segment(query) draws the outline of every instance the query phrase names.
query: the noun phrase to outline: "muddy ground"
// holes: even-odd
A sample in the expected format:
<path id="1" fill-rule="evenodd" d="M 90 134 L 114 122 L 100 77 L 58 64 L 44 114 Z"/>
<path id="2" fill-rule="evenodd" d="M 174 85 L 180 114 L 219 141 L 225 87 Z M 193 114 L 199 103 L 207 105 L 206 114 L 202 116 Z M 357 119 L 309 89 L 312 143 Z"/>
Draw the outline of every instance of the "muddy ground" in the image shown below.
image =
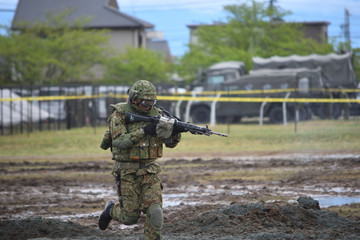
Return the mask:
<path id="1" fill-rule="evenodd" d="M 163 169 L 161 176 L 164 187 L 163 195 L 164 218 L 163 239 L 318 239 L 360 239 L 360 204 L 351 204 L 351 202 L 360 202 L 360 152 L 325 153 L 315 152 L 294 153 L 262 152 L 260 153 L 230 154 L 217 157 L 194 154 L 193 156 L 173 156 L 160 160 Z M 116 189 L 110 174 L 112 163 L 107 156 L 96 158 L 89 156 L 74 156 L 70 157 L 26 157 L 0 158 L 0 203 L 0 239 L 142 239 L 144 214 L 137 225 L 125 226 L 112 221 L 107 231 L 100 231 L 97 227 L 98 217 L 107 201 L 116 198 Z M 329 207 L 341 203 L 342 207 Z"/>

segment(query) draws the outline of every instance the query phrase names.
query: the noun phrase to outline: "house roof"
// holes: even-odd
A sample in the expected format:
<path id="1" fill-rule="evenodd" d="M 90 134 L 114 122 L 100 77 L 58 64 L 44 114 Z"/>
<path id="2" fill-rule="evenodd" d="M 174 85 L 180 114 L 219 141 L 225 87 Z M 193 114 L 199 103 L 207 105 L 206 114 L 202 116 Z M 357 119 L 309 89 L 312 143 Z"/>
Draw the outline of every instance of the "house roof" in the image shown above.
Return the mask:
<path id="1" fill-rule="evenodd" d="M 171 61 L 171 56 L 169 48 L 168 41 L 166 40 L 148 40 L 146 46 L 147 44 L 147 49 L 156 51 L 160 53 L 165 57 L 167 61 Z"/>
<path id="2" fill-rule="evenodd" d="M 49 12 L 59 13 L 64 11 L 67 9 L 73 11 L 69 16 L 67 20 L 71 22 L 80 17 L 86 18 L 91 17 L 91 21 L 85 26 L 88 28 L 152 28 L 155 26 L 152 24 L 119 11 L 116 4 L 115 6 L 111 0 L 19 0 L 13 20 L 11 28 L 16 29 L 16 22 L 43 22 L 46 18 L 46 13 Z"/>

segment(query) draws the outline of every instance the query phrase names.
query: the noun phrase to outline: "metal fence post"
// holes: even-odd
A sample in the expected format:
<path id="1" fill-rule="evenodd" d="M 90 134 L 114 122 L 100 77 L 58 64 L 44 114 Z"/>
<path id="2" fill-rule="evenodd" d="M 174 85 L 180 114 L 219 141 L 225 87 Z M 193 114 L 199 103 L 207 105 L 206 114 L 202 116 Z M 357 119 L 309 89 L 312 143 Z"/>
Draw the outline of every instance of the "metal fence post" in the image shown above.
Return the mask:
<path id="1" fill-rule="evenodd" d="M 216 123 L 216 106 L 217 100 L 214 100 L 211 105 L 210 120 L 210 125 L 213 127 L 215 127 Z M 221 95 L 219 92 L 216 96 L 216 98 L 219 98 Z"/>
<path id="2" fill-rule="evenodd" d="M 13 111 L 13 107 L 12 94 L 12 90 L 13 89 L 9 88 L 10 92 L 10 99 L 11 97 L 10 106 L 10 133 L 13 134 L 13 113 L 12 115 Z"/>
<path id="3" fill-rule="evenodd" d="M 263 101 L 260 108 L 260 112 L 259 125 L 263 125 L 263 118 L 264 112 L 264 108 L 267 103 L 266 100 L 264 103 Z"/>
<path id="4" fill-rule="evenodd" d="M 283 109 L 283 123 L 285 127 L 287 124 L 287 112 L 286 105 L 286 101 L 284 101 L 282 105 Z M 288 99 L 291 93 L 292 92 L 287 92 L 285 98 L 286 99 Z"/>

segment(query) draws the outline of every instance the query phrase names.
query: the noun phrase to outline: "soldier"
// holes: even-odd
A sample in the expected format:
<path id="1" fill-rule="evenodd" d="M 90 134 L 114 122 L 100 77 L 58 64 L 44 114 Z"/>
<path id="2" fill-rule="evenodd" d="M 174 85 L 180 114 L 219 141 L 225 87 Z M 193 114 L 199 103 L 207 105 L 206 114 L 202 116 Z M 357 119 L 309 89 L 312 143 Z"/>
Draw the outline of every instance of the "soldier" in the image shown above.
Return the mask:
<path id="1" fill-rule="evenodd" d="M 160 123 L 156 124 L 143 122 L 127 124 L 125 122 L 125 115 L 127 112 L 139 114 L 146 116 L 152 116 L 165 115 L 164 111 L 154 106 L 156 102 L 156 91 L 154 85 L 148 81 L 144 80 L 139 80 L 133 85 L 129 91 L 129 96 L 127 102 L 119 103 L 115 105 L 111 105 L 114 109 L 108 120 L 109 126 L 109 131 L 105 135 L 101 147 L 105 149 L 109 148 L 111 142 L 112 159 L 115 160 L 112 174 L 115 178 L 118 189 L 119 204 L 109 200 L 99 218 L 98 226 L 101 230 L 105 230 L 112 219 L 126 225 L 136 224 L 139 219 L 141 212 L 146 213 L 146 219 L 144 227 L 145 239 L 161 239 L 161 230 L 163 223 L 162 196 L 162 185 L 158 175 L 161 171 L 160 166 L 154 161 L 163 155 L 163 143 L 167 147 L 172 148 L 176 146 L 181 137 L 180 133 L 173 132 L 173 123 Z"/>

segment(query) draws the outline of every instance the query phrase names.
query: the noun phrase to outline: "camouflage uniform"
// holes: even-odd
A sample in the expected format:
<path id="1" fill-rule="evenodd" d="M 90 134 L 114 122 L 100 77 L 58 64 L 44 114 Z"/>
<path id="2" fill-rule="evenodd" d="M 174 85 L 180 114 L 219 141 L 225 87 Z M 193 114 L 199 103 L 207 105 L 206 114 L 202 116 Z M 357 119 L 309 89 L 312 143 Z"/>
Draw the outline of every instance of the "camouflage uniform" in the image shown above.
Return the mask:
<path id="1" fill-rule="evenodd" d="M 144 230 L 146 239 L 161 239 L 161 228 L 163 223 L 162 210 L 162 186 L 158 175 L 161 171 L 160 166 L 154 161 L 158 158 L 163 156 L 163 142 L 167 147 L 174 148 L 180 140 L 180 134 L 173 134 L 167 139 L 163 139 L 157 136 L 144 134 L 143 128 L 150 123 L 143 122 L 128 124 L 125 123 L 125 115 L 127 112 L 141 114 L 147 116 L 156 116 L 164 113 L 158 108 L 153 105 L 149 111 L 142 111 L 135 105 L 130 103 L 132 99 L 156 99 L 155 89 L 151 83 L 144 80 L 140 80 L 134 84 L 133 89 L 135 85 L 143 90 L 143 93 L 135 93 L 130 90 L 128 102 L 111 105 L 115 108 L 109 119 L 109 126 L 112 142 L 112 151 L 114 163 L 112 174 L 120 180 L 120 191 L 119 203 L 112 206 L 110 213 L 111 218 L 121 223 L 128 225 L 136 223 L 140 217 L 141 212 L 146 213 L 146 220 Z M 144 90 L 148 93 L 154 92 L 154 95 L 144 94 Z"/>

